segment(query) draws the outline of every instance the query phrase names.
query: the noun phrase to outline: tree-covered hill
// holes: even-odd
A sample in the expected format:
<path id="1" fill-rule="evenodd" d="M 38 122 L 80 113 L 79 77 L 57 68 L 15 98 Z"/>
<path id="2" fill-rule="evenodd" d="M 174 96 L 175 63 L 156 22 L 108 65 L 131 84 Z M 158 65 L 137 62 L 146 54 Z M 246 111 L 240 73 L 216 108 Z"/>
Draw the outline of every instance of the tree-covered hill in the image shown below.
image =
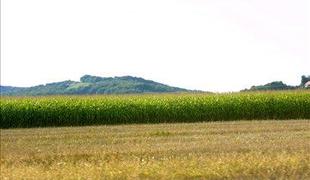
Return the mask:
<path id="1" fill-rule="evenodd" d="M 191 91 L 183 88 L 174 87 L 137 77 L 128 76 L 116 77 L 102 77 L 87 75 L 85 75 L 80 78 L 80 81 L 70 81 L 70 80 L 59 82 L 51 83 L 44 85 L 40 85 L 26 88 L 6 86 L 0 86 L 1 95 L 50 95 L 73 94 L 117 94 L 140 93 L 156 93 L 179 92 L 184 92 Z"/>
<path id="2" fill-rule="evenodd" d="M 302 89 L 307 89 L 310 87 L 306 86 L 306 83 L 310 82 L 310 76 L 305 76 L 304 74 L 301 78 L 301 81 L 299 86 L 294 86 L 288 85 L 284 83 L 281 81 L 276 81 L 262 85 L 253 86 L 249 89 L 241 90 L 244 91 L 258 91 L 275 90 L 285 90 Z"/>

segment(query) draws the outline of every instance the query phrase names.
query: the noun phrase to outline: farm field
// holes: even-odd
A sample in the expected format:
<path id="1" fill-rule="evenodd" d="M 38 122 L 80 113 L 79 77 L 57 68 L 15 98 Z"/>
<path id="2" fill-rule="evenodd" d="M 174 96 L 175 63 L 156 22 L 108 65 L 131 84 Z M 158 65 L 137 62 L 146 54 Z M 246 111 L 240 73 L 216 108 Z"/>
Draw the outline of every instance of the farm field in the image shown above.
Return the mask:
<path id="1" fill-rule="evenodd" d="M 263 121 L 238 121 L 220 122 L 153 124 L 100 126 L 45 128 L 11 129 L 1 129 L 1 179 L 100 179 L 108 178 L 123 179 L 255 179 L 310 179 L 310 120 L 265 120 Z"/>
<path id="2" fill-rule="evenodd" d="M 248 120 L 281 119 L 310 119 L 310 91 L 295 90 L 297 91 L 258 92 L 240 93 L 211 94 L 207 93 L 161 94 L 127 95 L 93 96 L 65 96 L 21 97 L 1 97 L 0 101 L 1 113 L 1 121 L 0 128 L 50 127 L 71 126 L 103 125 L 112 124 L 136 124 L 159 123 L 165 123 L 213 121 Z"/>

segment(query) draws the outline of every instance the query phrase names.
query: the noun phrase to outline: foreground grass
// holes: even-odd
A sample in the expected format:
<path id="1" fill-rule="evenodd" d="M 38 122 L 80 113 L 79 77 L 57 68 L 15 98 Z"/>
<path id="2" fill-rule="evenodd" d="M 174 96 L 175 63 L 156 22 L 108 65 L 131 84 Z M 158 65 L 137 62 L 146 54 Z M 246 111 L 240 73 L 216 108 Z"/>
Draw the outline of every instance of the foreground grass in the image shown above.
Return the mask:
<path id="1" fill-rule="evenodd" d="M 248 121 L 201 123 L 175 124 L 133 125 L 89 127 L 25 129 L 1 130 L 1 179 L 18 179 L 22 178 L 45 179 L 84 179 L 89 178 L 93 179 L 106 178 L 129 179 L 137 178 L 158 179 L 186 179 L 190 178 L 229 179 L 250 179 L 254 178 L 265 179 L 310 179 L 310 120 L 292 120 L 290 121 Z"/>

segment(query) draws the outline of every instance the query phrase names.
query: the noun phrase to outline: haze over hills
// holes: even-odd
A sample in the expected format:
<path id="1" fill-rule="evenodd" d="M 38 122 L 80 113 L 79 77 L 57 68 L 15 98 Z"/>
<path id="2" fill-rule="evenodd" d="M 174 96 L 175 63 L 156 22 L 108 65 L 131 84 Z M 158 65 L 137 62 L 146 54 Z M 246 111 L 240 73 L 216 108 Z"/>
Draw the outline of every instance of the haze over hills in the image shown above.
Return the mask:
<path id="1" fill-rule="evenodd" d="M 187 92 L 192 91 L 186 89 L 175 87 L 170 86 L 153 81 L 144 79 L 139 77 L 126 76 L 116 77 L 104 77 L 85 75 L 80 78 L 80 81 L 73 81 L 69 80 L 60 82 L 50 83 L 45 85 L 41 85 L 30 87 L 20 87 L 4 86 L 0 86 L 1 95 L 45 95 L 78 94 L 117 94 L 140 93 L 157 93 L 180 92 Z"/>

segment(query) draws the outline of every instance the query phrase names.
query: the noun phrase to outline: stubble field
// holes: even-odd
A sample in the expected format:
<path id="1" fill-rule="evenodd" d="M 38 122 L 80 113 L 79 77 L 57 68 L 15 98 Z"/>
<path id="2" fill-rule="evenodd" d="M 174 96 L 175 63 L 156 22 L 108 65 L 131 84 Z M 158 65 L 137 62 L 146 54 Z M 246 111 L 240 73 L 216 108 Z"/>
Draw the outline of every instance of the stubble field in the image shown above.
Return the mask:
<path id="1" fill-rule="evenodd" d="M 214 179 L 310 179 L 310 120 L 298 120 L 272 121 L 266 120 L 264 121 L 242 121 L 220 122 L 167 124 L 139 125 L 127 125 L 84 127 L 41 128 L 25 129 L 11 129 L 1 130 L 1 179 L 111 179 Z"/>

